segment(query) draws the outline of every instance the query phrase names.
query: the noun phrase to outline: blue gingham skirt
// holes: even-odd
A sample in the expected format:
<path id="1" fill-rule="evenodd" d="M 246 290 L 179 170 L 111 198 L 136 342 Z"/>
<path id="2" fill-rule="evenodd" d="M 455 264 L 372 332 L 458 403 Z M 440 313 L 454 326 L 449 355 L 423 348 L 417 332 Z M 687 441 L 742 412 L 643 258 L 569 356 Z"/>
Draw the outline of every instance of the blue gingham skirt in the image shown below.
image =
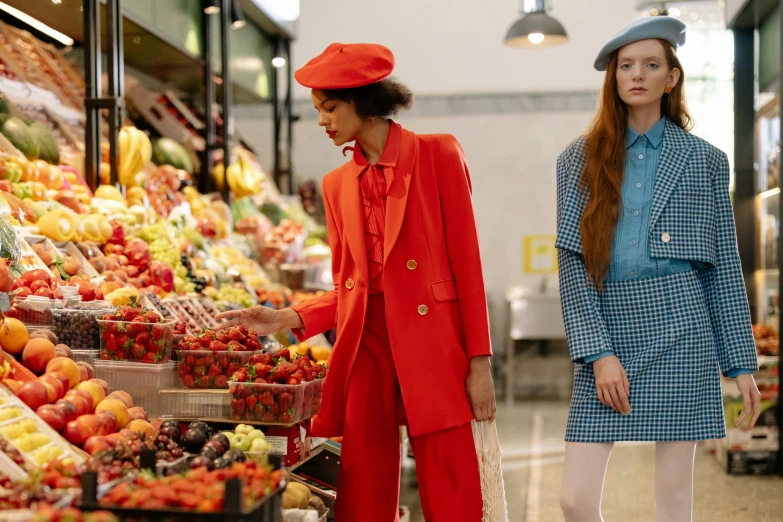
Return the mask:
<path id="1" fill-rule="evenodd" d="M 696 271 L 689 271 L 650 279 L 607 282 L 599 295 L 599 306 L 612 343 L 612 348 L 626 370 L 629 379 L 631 415 L 623 416 L 598 401 L 592 364 L 578 365 L 575 369 L 574 388 L 566 432 L 566 442 L 666 441 L 706 440 L 725 437 L 726 433 L 716 349 L 706 304 Z"/>

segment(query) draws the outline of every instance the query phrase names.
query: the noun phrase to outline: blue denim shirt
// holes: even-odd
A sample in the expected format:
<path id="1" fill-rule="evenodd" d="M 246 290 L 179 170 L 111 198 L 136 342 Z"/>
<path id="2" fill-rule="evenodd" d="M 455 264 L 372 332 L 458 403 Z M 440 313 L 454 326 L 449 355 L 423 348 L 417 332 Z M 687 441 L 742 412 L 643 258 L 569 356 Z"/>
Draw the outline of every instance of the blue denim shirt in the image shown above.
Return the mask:
<path id="1" fill-rule="evenodd" d="M 692 270 L 690 261 L 676 259 L 656 258 L 650 257 L 649 240 L 649 231 L 655 182 L 665 128 L 665 118 L 662 119 L 641 136 L 629 127 L 626 136 L 626 150 L 625 175 L 621 189 L 622 207 L 614 235 L 610 266 L 606 281 L 625 281 L 662 276 Z M 605 351 L 584 359 L 587 364 L 605 356 L 612 355 L 612 351 Z M 731 378 L 743 373 L 754 373 L 749 370 L 734 369 L 728 372 Z"/>

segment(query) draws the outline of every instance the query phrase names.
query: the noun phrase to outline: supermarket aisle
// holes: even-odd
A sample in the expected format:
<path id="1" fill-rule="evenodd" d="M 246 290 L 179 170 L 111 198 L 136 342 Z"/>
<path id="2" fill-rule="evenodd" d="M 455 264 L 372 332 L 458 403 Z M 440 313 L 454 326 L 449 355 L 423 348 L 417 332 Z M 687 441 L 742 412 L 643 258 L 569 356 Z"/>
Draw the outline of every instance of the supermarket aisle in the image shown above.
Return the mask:
<path id="1" fill-rule="evenodd" d="M 561 402 L 528 402 L 518 404 L 512 409 L 500 408 L 498 422 L 504 453 L 505 484 L 511 522 L 563 522 L 559 507 L 559 495 L 562 472 L 563 438 L 568 405 Z M 781 521 L 783 512 L 783 479 L 775 477 L 728 476 L 712 457 L 700 445 L 696 459 L 694 506 L 694 522 L 750 521 L 757 522 Z M 654 521 L 653 479 L 655 450 L 653 444 L 621 444 L 616 447 L 608 470 L 602 511 L 607 522 Z M 411 486 L 413 470 L 408 467 L 403 471 L 402 505 L 408 505 L 412 512 L 411 522 L 424 522 L 418 503 L 418 492 Z"/>

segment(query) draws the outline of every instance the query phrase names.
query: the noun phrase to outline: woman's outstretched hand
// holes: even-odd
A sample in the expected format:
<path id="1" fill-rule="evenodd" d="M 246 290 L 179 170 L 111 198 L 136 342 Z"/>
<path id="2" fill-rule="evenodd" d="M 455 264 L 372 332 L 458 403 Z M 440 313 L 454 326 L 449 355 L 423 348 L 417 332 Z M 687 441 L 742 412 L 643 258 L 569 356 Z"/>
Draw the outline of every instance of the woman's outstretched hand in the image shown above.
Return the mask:
<path id="1" fill-rule="evenodd" d="M 748 416 L 753 415 L 749 425 L 749 429 L 753 428 L 761 413 L 761 406 L 760 404 L 761 396 L 752 373 L 736 376 L 736 383 L 739 390 L 743 394 L 744 405 L 742 413 L 734 423 L 734 427 L 738 429 Z"/>
<path id="2" fill-rule="evenodd" d="M 250 329 L 254 330 L 261 336 L 270 335 L 287 328 L 293 329 L 304 327 L 303 323 L 297 312 L 289 308 L 281 310 L 277 310 L 259 305 L 244 309 L 224 312 L 215 315 L 215 319 L 220 321 L 226 319 L 229 321 L 217 325 L 217 330 L 224 330 L 241 324 Z"/>

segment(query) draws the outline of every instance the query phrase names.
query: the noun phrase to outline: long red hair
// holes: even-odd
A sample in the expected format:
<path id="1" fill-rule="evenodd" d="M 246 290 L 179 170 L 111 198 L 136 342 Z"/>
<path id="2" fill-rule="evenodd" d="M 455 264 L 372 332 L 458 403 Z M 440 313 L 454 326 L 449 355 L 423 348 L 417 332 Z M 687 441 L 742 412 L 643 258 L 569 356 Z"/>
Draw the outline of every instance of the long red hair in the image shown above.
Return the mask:
<path id="1" fill-rule="evenodd" d="M 582 189 L 588 191 L 589 197 L 580 225 L 585 266 L 592 281 L 601 289 L 610 265 L 612 242 L 622 202 L 621 191 L 624 173 L 628 108 L 619 96 L 616 75 L 619 51 L 614 53 L 607 70 L 601 94 L 599 108 L 586 134 L 586 163 L 581 177 Z M 661 114 L 685 130 L 692 129 L 692 120 L 688 112 L 683 91 L 684 73 L 680 62 L 672 45 L 663 40 L 659 40 L 664 48 L 669 69 L 680 69 L 680 79 L 670 94 L 664 94 L 661 103 Z"/>

